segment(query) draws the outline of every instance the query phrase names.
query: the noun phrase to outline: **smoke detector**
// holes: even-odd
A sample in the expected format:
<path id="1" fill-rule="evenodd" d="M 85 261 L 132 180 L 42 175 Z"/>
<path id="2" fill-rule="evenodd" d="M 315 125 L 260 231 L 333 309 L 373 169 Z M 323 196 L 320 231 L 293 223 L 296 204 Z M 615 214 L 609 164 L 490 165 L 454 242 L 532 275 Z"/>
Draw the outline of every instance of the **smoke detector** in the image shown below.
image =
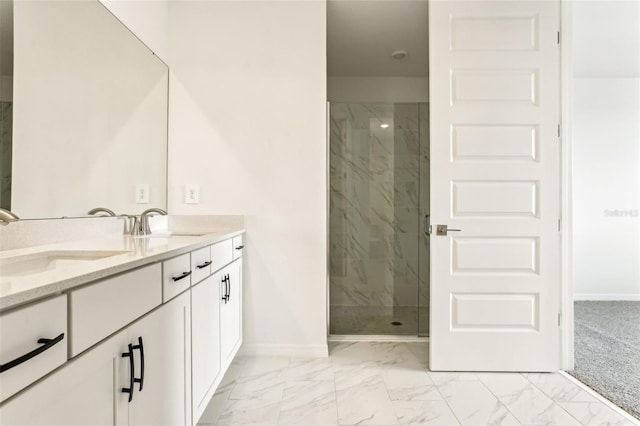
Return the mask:
<path id="1" fill-rule="evenodd" d="M 408 56 L 408 52 L 404 50 L 396 50 L 398 51 L 394 51 L 391 55 L 392 58 L 399 60 L 403 59 Z"/>

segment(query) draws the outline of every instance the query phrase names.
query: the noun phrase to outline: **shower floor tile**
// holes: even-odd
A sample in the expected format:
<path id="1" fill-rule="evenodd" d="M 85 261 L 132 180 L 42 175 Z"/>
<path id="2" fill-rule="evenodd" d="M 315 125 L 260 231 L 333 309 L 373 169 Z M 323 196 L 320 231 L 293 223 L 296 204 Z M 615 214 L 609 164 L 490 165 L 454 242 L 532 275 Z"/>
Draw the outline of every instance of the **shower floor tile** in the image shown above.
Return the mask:
<path id="1" fill-rule="evenodd" d="M 384 306 L 331 306 L 330 311 L 330 333 L 334 335 L 424 335 L 428 334 L 428 321 L 424 321 L 428 316 L 428 308 L 419 308 L 415 306 L 398 306 L 394 307 Z M 418 330 L 418 323 L 419 315 L 421 316 L 420 325 L 422 330 Z"/>

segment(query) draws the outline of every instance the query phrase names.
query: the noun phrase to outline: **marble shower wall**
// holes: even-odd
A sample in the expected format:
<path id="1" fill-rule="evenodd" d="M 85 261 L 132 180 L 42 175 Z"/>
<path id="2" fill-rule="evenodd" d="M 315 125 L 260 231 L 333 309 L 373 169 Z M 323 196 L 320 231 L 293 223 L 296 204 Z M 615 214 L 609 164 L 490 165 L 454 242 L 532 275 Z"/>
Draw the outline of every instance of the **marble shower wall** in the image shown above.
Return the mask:
<path id="1" fill-rule="evenodd" d="M 421 133 L 420 105 L 415 104 L 331 104 L 330 120 L 330 284 L 331 324 L 332 334 L 354 334 L 358 331 L 350 328 L 353 324 L 366 322 L 360 315 L 384 324 L 379 317 L 398 318 L 414 318 L 411 334 L 418 333 L 418 305 L 424 298 L 425 291 L 419 292 L 422 257 L 420 252 L 423 202 L 421 196 L 425 186 L 428 196 L 428 167 L 426 176 L 421 174 L 421 145 L 425 144 Z M 341 316 L 349 316 L 343 331 L 337 323 Z M 428 299 L 428 275 L 422 280 L 427 282 L 426 293 Z M 382 123 L 389 124 L 387 128 L 380 128 Z M 380 329 L 379 334 L 388 332 Z M 404 323 L 403 332 L 408 329 Z"/>
<path id="2" fill-rule="evenodd" d="M 0 207 L 5 209 L 10 210 L 11 206 L 11 184 L 12 162 L 12 102 L 0 102 Z"/>

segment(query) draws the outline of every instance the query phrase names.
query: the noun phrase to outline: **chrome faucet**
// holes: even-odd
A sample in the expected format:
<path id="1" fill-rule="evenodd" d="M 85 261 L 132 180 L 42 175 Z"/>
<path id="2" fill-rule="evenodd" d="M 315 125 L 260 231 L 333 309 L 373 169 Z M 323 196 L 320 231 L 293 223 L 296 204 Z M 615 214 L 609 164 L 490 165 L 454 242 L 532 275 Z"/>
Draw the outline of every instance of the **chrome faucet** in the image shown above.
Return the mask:
<path id="1" fill-rule="evenodd" d="M 86 214 L 90 215 L 94 215 L 97 213 L 107 213 L 108 216 L 116 216 L 115 212 L 107 208 L 102 207 L 99 207 L 92 209 Z"/>
<path id="2" fill-rule="evenodd" d="M 19 217 L 14 213 L 8 210 L 1 208 L 0 209 L 0 224 L 4 224 L 5 225 L 11 222 L 19 221 Z"/>
<path id="3" fill-rule="evenodd" d="M 139 230 L 139 234 L 144 235 L 148 235 L 152 233 L 149 226 L 149 216 L 156 214 L 167 215 L 167 213 L 165 210 L 158 208 L 151 208 L 144 211 L 140 216 Z"/>
<path id="4" fill-rule="evenodd" d="M 136 215 L 121 214 L 117 216 L 125 220 L 125 225 L 123 233 L 133 235 L 138 235 L 139 231 L 138 218 Z"/>

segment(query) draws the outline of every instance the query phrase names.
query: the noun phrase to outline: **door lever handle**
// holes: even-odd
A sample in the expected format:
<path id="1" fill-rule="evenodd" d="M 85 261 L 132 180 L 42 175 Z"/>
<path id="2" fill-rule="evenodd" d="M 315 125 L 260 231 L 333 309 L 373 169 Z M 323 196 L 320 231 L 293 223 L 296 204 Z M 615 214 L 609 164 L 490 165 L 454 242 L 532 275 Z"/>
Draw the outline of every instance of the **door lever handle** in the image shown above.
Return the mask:
<path id="1" fill-rule="evenodd" d="M 454 229 L 448 228 L 448 225 L 436 225 L 436 235 L 442 236 L 446 236 L 448 232 L 459 232 L 463 230 L 459 229 Z"/>

